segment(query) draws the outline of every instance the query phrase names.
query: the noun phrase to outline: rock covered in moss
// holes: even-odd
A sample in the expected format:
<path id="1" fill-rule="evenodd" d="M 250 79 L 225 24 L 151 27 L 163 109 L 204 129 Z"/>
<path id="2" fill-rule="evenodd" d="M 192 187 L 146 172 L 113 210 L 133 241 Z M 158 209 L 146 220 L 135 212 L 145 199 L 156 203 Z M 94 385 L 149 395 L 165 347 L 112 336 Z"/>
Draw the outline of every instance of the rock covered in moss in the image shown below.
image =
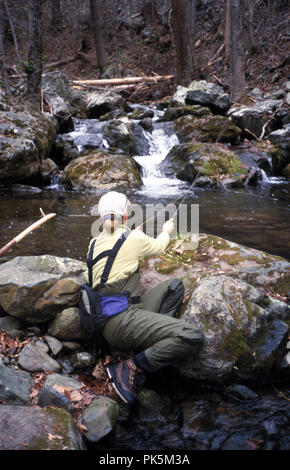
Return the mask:
<path id="1" fill-rule="evenodd" d="M 186 115 L 175 120 L 175 129 L 180 142 L 194 141 L 205 142 L 228 142 L 232 144 L 239 144 L 241 133 L 241 129 L 234 125 L 230 119 L 223 116 L 210 116 L 197 119 L 192 116 Z"/>
<path id="2" fill-rule="evenodd" d="M 264 295 L 257 289 L 243 281 L 225 276 L 218 276 L 203 280 L 194 291 L 183 317 L 184 320 L 190 322 L 203 331 L 205 338 L 204 345 L 199 358 L 188 360 L 185 366 L 180 365 L 180 370 L 187 376 L 214 382 L 236 377 L 240 379 L 257 380 L 270 374 L 272 369 L 283 356 L 288 336 L 288 325 L 281 320 L 275 319 L 263 303 Z"/>
<path id="3" fill-rule="evenodd" d="M 80 157 L 74 160 L 67 165 L 64 171 L 63 179 L 64 183 L 69 185 L 76 189 L 81 189 L 85 188 L 113 190 L 119 188 L 132 188 L 140 186 L 142 182 L 140 174 L 136 164 L 130 156 L 110 154 L 103 151 L 95 151 L 86 156 Z"/>
<path id="4" fill-rule="evenodd" d="M 197 174 L 209 178 L 209 184 L 215 184 L 221 181 L 225 184 L 242 184 L 248 173 L 248 168 L 239 160 L 237 156 L 226 147 L 221 145 L 201 143 L 196 143 L 187 143 L 174 146 L 161 164 L 162 169 L 167 176 L 176 176 L 180 179 L 191 182 L 194 180 Z M 199 186 L 199 180 L 195 183 Z"/>
<path id="5" fill-rule="evenodd" d="M 28 406 L 14 406 L 0 405 L 0 448 L 3 450 L 86 450 L 80 433 L 72 417 L 65 411 L 61 409 L 51 408 L 41 409 Z"/>

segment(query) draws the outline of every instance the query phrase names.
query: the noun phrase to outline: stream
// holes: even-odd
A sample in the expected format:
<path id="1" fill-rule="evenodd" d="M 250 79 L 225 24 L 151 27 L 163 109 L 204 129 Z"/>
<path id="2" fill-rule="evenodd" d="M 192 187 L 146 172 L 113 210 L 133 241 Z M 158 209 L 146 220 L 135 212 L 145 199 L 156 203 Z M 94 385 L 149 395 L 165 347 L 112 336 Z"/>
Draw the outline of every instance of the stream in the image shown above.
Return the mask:
<path id="1" fill-rule="evenodd" d="M 148 387 L 151 391 L 157 390 L 154 408 L 145 404 L 130 420 L 123 409 L 115 431 L 96 446 L 100 449 L 205 449 L 209 450 L 226 449 L 249 450 L 253 449 L 290 450 L 290 389 L 286 383 L 276 389 L 270 385 L 258 391 L 249 398 L 237 397 L 230 393 L 223 394 L 219 391 L 198 390 L 174 389 L 174 393 L 163 389 L 162 379 L 157 383 L 153 381 Z M 259 185 L 223 190 L 196 188 L 190 189 L 190 184 L 174 178 L 168 179 L 160 172 L 159 164 L 178 140 L 169 123 L 159 123 L 157 114 L 153 120 L 153 132 L 143 131 L 142 139 L 144 151 L 134 158 L 141 168 L 143 184 L 139 189 L 126 191 L 130 201 L 141 205 L 177 202 L 182 197 L 183 203 L 199 205 L 199 231 L 208 233 L 276 255 L 282 256 L 290 261 L 290 181 L 285 178 L 263 174 L 263 178 Z M 2 246 L 40 217 L 40 207 L 46 213 L 56 212 L 57 216 L 40 229 L 29 235 L 6 256 L 2 258 L 1 263 L 15 256 L 51 254 L 85 261 L 89 241 L 91 237 L 91 227 L 95 219 L 91 214 L 91 209 L 98 201 L 102 193 L 87 191 L 68 191 L 56 180 L 47 186 L 34 191 L 19 187 L 8 190 L 0 190 L 0 228 Z M 78 149 L 98 144 L 106 148 L 107 144 L 102 137 L 103 124 L 97 120 L 75 120 L 75 129 L 70 135 Z"/>

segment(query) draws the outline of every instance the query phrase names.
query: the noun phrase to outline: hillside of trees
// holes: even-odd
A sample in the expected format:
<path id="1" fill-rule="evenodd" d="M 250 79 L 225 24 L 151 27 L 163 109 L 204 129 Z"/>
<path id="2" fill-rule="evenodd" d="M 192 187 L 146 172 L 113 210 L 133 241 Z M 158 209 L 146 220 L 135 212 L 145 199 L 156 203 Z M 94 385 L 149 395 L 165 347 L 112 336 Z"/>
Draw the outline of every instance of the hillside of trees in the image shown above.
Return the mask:
<path id="1" fill-rule="evenodd" d="M 2 88 L 7 82 L 12 90 L 26 74 L 30 80 L 34 71 L 62 70 L 73 80 L 151 76 L 174 76 L 166 82 L 128 87 L 127 92 L 132 100 L 146 100 L 159 99 L 173 92 L 177 84 L 185 84 L 194 79 L 203 79 L 219 83 L 237 99 L 241 98 L 241 91 L 258 87 L 266 91 L 275 85 L 285 88 L 290 72 L 289 42 L 290 38 L 288 0 L 138 0 L 85 0 L 81 2 L 74 0 L 0 0 L 0 64 L 2 72 Z M 37 79 L 35 84 L 30 83 L 30 87 L 37 86 Z"/>

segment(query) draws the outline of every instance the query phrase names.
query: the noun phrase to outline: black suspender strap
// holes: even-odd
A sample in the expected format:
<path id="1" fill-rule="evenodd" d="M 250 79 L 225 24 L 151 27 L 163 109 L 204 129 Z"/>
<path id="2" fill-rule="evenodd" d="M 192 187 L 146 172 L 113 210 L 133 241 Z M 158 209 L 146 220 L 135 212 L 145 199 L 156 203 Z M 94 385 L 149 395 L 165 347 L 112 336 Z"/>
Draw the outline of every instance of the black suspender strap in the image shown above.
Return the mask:
<path id="1" fill-rule="evenodd" d="M 104 288 L 107 281 L 113 264 L 118 252 L 123 244 L 126 240 L 130 232 L 124 232 L 118 240 L 111 250 L 107 250 L 101 253 L 93 260 L 93 255 L 95 243 L 95 239 L 91 244 L 87 261 L 88 270 L 89 284 L 92 288 L 92 274 L 93 266 L 101 259 L 108 256 L 105 266 L 104 270 L 101 277 L 101 282 L 99 288 Z"/>

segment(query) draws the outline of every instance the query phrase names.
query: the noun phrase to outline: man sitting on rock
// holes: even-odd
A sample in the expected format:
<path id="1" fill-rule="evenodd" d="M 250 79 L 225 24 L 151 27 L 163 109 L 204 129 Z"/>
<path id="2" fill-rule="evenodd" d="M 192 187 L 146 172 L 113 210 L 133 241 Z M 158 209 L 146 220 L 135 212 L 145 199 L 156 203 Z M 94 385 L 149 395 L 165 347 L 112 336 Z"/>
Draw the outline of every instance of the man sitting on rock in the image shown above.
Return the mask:
<path id="1" fill-rule="evenodd" d="M 124 194 L 112 191 L 102 196 L 99 202 L 98 208 L 103 224 L 103 232 L 91 241 L 89 249 L 92 259 L 91 270 L 88 274 L 92 288 L 103 294 L 113 295 L 129 291 L 130 299 L 129 304 L 126 309 L 116 314 L 106 307 L 109 313 L 102 331 L 103 336 L 112 348 L 133 352 L 132 356 L 117 363 L 111 363 L 107 368 L 108 374 L 117 393 L 126 404 L 133 405 L 137 401 L 138 393 L 146 375 L 157 371 L 187 357 L 196 355 L 202 346 L 203 338 L 202 332 L 192 325 L 174 317 L 183 300 L 184 288 L 182 281 L 178 279 L 170 279 L 156 286 L 140 298 L 140 276 L 138 266 L 139 259 L 159 255 L 167 248 L 174 225 L 172 219 L 164 223 L 161 234 L 155 239 L 148 236 L 139 229 L 130 231 L 126 225 L 128 218 L 127 210 L 129 202 Z"/>

